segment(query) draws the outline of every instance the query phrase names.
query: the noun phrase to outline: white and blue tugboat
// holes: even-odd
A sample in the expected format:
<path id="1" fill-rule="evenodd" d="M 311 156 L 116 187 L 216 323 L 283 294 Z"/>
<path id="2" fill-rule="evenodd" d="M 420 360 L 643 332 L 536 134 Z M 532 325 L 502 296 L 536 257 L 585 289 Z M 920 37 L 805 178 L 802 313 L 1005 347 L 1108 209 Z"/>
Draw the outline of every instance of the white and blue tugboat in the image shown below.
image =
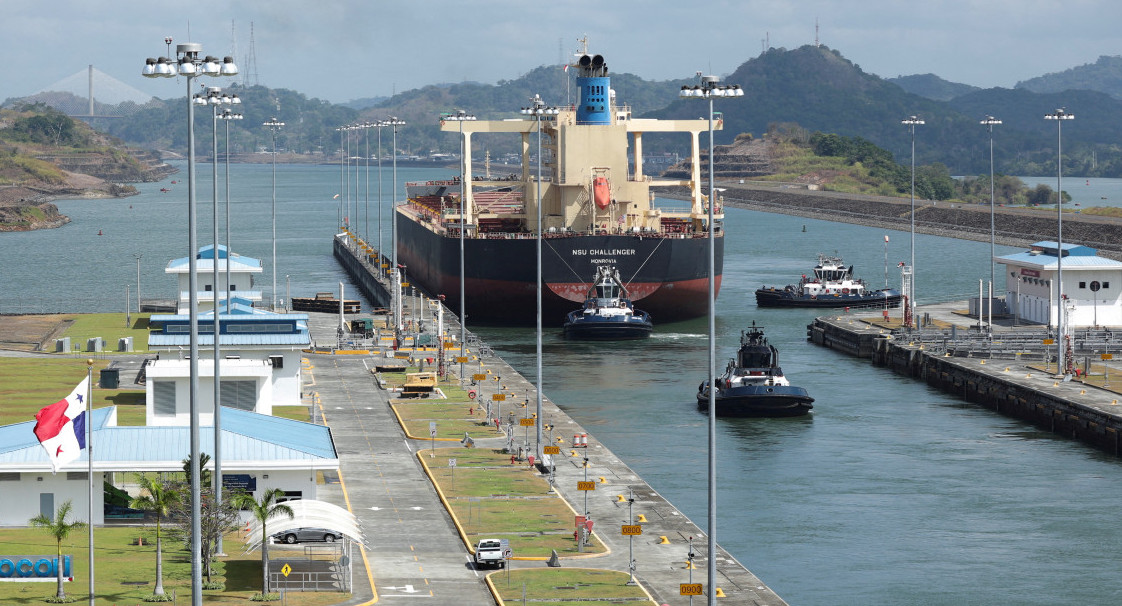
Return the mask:
<path id="1" fill-rule="evenodd" d="M 769 344 L 760 327 L 753 322 L 751 329 L 741 333 L 741 343 L 735 359 L 731 360 L 724 374 L 715 378 L 717 387 L 715 395 L 716 416 L 735 417 L 786 417 L 807 415 L 810 411 L 814 400 L 804 388 L 790 385 L 778 364 L 778 353 L 775 347 Z M 698 410 L 709 411 L 709 391 L 707 381 L 700 384 L 697 398 Z"/>
<path id="2" fill-rule="evenodd" d="M 847 268 L 840 258 L 828 256 L 820 253 L 811 277 L 803 275 L 799 283 L 781 288 L 765 286 L 756 290 L 757 306 L 763 307 L 838 308 L 842 307 L 859 308 L 894 308 L 899 306 L 902 297 L 900 292 L 894 289 L 870 290 L 864 281 L 853 278 L 853 265 Z"/>
<path id="3" fill-rule="evenodd" d="M 635 309 L 617 270 L 611 266 L 599 266 L 592 285 L 587 292 L 583 308 L 568 313 L 564 328 L 565 337 L 573 339 L 602 340 L 614 340 L 637 339 L 648 337 L 652 332 L 653 324 L 649 314 L 644 311 Z"/>

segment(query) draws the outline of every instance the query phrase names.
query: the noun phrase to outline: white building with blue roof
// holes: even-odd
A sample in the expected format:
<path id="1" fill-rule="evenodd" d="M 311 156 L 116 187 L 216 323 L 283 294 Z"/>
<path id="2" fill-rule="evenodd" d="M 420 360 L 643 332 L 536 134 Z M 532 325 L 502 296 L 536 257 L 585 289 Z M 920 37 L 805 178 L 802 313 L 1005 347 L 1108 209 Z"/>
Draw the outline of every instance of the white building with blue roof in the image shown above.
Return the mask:
<path id="1" fill-rule="evenodd" d="M 1062 261 L 1059 255 L 1060 247 L 1056 241 L 1042 241 L 1034 244 L 1029 251 L 995 257 L 995 262 L 1005 265 L 1007 308 L 1021 321 L 1056 326 L 1058 317 L 1057 300 L 1057 287 L 1064 298 L 1067 315 L 1063 320 L 1066 327 L 1122 326 L 1122 262 L 1098 256 L 1095 248 L 1065 242 L 1062 247 Z M 1057 278 L 1061 268 L 1063 284 L 1058 284 Z"/>
<path id="2" fill-rule="evenodd" d="M 307 314 L 299 313 L 280 314 L 252 307 L 248 301 L 234 298 L 228 306 L 223 302 L 219 321 L 222 359 L 220 365 L 221 377 L 220 398 L 223 406 L 272 415 L 273 406 L 301 405 L 302 374 L 301 361 L 302 351 L 311 345 Z M 149 350 L 161 352 L 159 358 L 145 366 L 147 425 L 181 425 L 189 423 L 190 362 L 187 358 L 190 334 L 189 314 L 153 314 L 150 319 Z M 201 422 L 210 422 L 214 408 L 214 309 L 198 315 L 199 391 L 197 398 Z"/>
<path id="3" fill-rule="evenodd" d="M 215 293 L 225 293 L 225 277 L 228 266 L 230 277 L 230 295 L 248 301 L 252 304 L 262 301 L 262 292 L 254 289 L 254 274 L 261 274 L 263 270 L 260 260 L 229 252 L 225 246 L 218 245 L 216 254 L 214 245 L 201 247 L 196 256 L 197 286 L 197 303 L 200 311 L 214 308 Z M 178 313 L 189 314 L 189 257 L 182 257 L 169 262 L 165 270 L 166 274 L 176 275 L 178 279 L 177 296 Z M 217 288 L 214 283 L 214 266 L 216 255 L 219 271 L 219 284 Z"/>
<path id="4" fill-rule="evenodd" d="M 339 469 L 339 460 L 328 427 L 230 408 L 223 408 L 221 437 L 223 480 L 228 489 L 242 488 L 258 497 L 266 490 L 279 488 L 291 499 L 315 499 L 317 495 L 316 472 Z M 26 526 L 29 519 L 43 512 L 52 516 L 59 503 L 72 500 L 76 520 L 91 521 L 88 506 L 88 451 L 84 450 L 79 459 L 65 465 L 59 473 L 54 474 L 46 454 L 33 432 L 34 420 L 0 427 L 0 526 Z M 182 461 L 190 455 L 189 426 L 116 426 L 116 406 L 93 410 L 91 430 L 94 456 L 93 465 L 97 493 L 92 521 L 95 525 L 104 523 L 101 491 L 102 479 L 112 483 L 131 482 L 134 472 L 182 472 Z M 200 427 L 200 452 L 214 453 L 214 427 Z"/>

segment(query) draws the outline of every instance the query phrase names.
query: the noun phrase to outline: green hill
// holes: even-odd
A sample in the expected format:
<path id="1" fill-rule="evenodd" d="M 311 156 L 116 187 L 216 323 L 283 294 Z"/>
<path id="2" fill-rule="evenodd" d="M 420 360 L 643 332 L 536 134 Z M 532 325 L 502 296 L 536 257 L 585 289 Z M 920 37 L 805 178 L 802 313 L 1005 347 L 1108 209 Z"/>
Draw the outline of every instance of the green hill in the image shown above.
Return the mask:
<path id="1" fill-rule="evenodd" d="M 1060 72 L 1050 73 L 1016 83 L 1015 88 L 1040 93 L 1056 93 L 1072 90 L 1089 90 L 1105 93 L 1117 99 L 1122 99 L 1122 56 L 1107 56 L 1103 55 L 1094 63 L 1071 68 Z"/>

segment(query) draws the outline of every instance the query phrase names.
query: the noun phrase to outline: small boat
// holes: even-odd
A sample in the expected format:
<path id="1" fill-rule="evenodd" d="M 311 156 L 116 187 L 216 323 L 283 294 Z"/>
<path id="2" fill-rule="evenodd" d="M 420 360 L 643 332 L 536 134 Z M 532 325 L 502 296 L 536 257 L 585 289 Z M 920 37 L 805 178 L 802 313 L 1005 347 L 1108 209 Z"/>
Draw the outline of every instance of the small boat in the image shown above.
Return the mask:
<path id="1" fill-rule="evenodd" d="M 853 266 L 846 267 L 839 257 L 820 254 L 811 278 L 803 274 L 799 283 L 781 288 L 764 286 L 756 290 L 757 306 L 765 307 L 838 308 L 842 307 L 857 308 L 863 307 L 892 308 L 899 306 L 903 295 L 896 289 L 870 290 L 864 281 L 853 278 Z"/>
<path id="2" fill-rule="evenodd" d="M 767 341 L 762 329 L 753 323 L 751 329 L 741 333 L 741 343 L 735 359 L 731 360 L 724 374 L 715 378 L 717 388 L 714 395 L 717 416 L 734 417 L 786 417 L 807 415 L 810 411 L 814 400 L 804 388 L 790 385 L 778 364 L 778 351 Z M 700 383 L 697 395 L 698 410 L 707 412 L 709 408 L 709 396 L 708 381 Z"/>
<path id="3" fill-rule="evenodd" d="M 584 306 L 569 313 L 564 324 L 564 337 L 574 339 L 617 340 L 645 338 L 649 336 L 654 328 L 649 314 L 641 310 L 635 310 L 628 293 L 620 277 L 619 271 L 612 266 L 599 266 L 591 287 L 587 291 Z"/>
<path id="4" fill-rule="evenodd" d="M 160 191 L 164 193 L 166 193 L 170 191 L 170 189 L 166 188 L 161 188 Z"/>

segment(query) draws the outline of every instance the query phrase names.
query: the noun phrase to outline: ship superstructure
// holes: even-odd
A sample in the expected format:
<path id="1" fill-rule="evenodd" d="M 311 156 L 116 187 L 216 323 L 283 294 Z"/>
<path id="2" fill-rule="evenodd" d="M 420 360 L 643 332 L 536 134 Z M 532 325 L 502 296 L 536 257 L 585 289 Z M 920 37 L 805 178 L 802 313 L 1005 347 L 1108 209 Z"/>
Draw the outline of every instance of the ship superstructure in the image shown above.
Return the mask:
<path id="1" fill-rule="evenodd" d="M 669 321 L 703 315 L 707 308 L 707 276 L 708 198 L 700 192 L 699 136 L 709 128 L 709 120 L 662 120 L 633 118 L 629 106 L 617 105 L 603 57 L 582 53 L 571 67 L 577 69 L 578 104 L 543 111 L 537 99 L 521 119 L 444 122 L 442 130 L 463 135 L 464 166 L 472 166 L 472 136 L 478 133 L 507 134 L 521 138 L 521 172 L 503 179 L 469 178 L 407 184 L 408 202 L 396 208 L 399 238 L 398 254 L 408 279 L 434 294 L 444 294 L 454 310 L 459 304 L 459 231 L 464 228 L 466 313 L 473 320 L 518 323 L 532 320 L 535 314 L 536 240 L 540 228 L 543 239 L 543 309 L 554 313 L 546 317 L 562 317 L 574 302 L 582 302 L 599 265 L 616 266 L 633 299 L 656 316 Z M 642 149 L 645 133 L 681 133 L 691 139 L 692 172 L 690 180 L 663 180 L 644 173 Z M 689 209 L 671 210 L 653 205 L 652 187 L 686 188 L 690 193 Z M 714 208 L 718 286 L 721 271 L 723 247 L 720 208 Z M 534 162 L 540 134 L 541 166 Z"/>

